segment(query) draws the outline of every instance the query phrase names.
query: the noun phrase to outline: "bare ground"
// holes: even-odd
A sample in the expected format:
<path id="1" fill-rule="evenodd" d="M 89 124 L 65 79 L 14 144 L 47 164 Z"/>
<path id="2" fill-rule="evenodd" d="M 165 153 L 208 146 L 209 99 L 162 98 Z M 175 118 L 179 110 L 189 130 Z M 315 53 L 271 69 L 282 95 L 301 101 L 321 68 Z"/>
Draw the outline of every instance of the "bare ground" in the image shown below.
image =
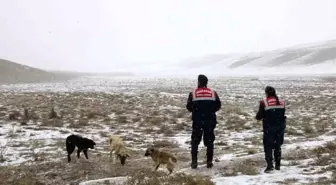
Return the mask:
<path id="1" fill-rule="evenodd" d="M 287 100 L 287 113 L 288 119 L 285 140 L 283 162 L 285 171 L 295 170 L 296 178 L 289 176 L 274 182 L 280 184 L 322 184 L 335 183 L 336 169 L 335 143 L 336 135 L 336 109 L 335 80 L 319 78 L 317 79 L 288 79 L 276 80 L 238 79 L 217 79 L 211 84 L 218 92 L 223 102 L 222 110 L 218 112 L 218 125 L 216 129 L 216 157 L 215 167 L 212 171 L 202 170 L 196 172 L 189 170 L 190 156 L 189 150 L 191 129 L 190 113 L 186 112 L 185 105 L 188 91 L 193 87 L 193 82 L 186 80 L 167 80 L 163 79 L 151 81 L 123 82 L 104 84 L 109 87 L 118 88 L 117 93 L 108 93 L 110 89 L 100 87 L 101 92 L 92 92 L 92 83 L 86 86 L 77 82 L 68 91 L 41 91 L 45 85 L 21 86 L 3 86 L 0 101 L 0 184 L 77 184 L 83 181 L 111 177 L 137 176 L 140 171 L 146 169 L 151 172 L 152 161 L 144 156 L 145 148 L 152 145 L 174 152 L 178 157 L 178 164 L 176 172 L 191 175 L 197 175 L 222 178 L 227 182 L 233 178 L 247 177 L 252 178 L 261 176 L 264 167 L 262 141 L 261 123 L 254 120 L 255 111 L 262 96 L 264 84 L 275 86 L 281 96 Z M 78 160 L 73 153 L 71 164 L 66 163 L 65 138 L 73 133 L 96 140 L 97 148 L 89 151 L 89 161 L 82 156 Z M 119 164 L 114 165 L 108 158 L 107 139 L 108 134 L 117 134 L 122 136 L 130 150 L 131 157 L 123 167 Z M 200 152 L 200 164 L 204 161 L 205 153 L 203 145 Z M 57 118 L 50 119 L 51 106 L 55 108 Z M 166 170 L 162 168 L 159 173 L 166 174 Z M 24 109 L 29 113 L 24 116 Z M 10 115 L 14 115 L 13 119 L 9 120 Z"/>

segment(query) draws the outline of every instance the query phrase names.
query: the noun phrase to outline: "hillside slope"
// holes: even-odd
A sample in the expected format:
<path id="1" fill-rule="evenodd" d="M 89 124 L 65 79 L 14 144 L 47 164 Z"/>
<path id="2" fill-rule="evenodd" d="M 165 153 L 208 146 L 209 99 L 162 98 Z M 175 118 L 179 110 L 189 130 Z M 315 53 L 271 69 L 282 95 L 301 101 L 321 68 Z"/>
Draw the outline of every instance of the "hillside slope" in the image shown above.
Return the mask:
<path id="1" fill-rule="evenodd" d="M 64 80 L 70 79 L 80 75 L 79 74 L 61 73 L 48 72 L 46 71 L 31 67 L 23 65 L 13 62 L 6 60 L 0 59 L 0 84 L 22 83 L 31 83 L 46 82 Z"/>
<path id="2" fill-rule="evenodd" d="M 303 66 L 301 67 L 320 64 L 331 61 L 336 61 L 336 41 L 328 41 L 326 42 L 299 46 L 266 52 L 257 53 L 243 56 L 234 61 L 227 67 L 232 68 L 236 68 L 244 66 L 248 66 L 253 67 L 251 66 L 266 67 L 274 67 L 293 66 Z"/>
<path id="3" fill-rule="evenodd" d="M 284 65 L 289 66 L 305 66 L 319 64 L 329 61 L 336 61 L 336 40 L 329 41 L 318 43 L 301 45 L 287 48 L 270 51 L 250 53 L 244 54 L 221 54 L 211 55 L 195 58 L 190 59 L 183 61 L 182 66 L 188 68 L 192 68 L 196 66 L 212 64 L 221 64 L 225 67 L 233 69 L 246 66 L 253 67 L 280 67 Z"/>
<path id="4" fill-rule="evenodd" d="M 177 75 L 188 76 L 203 73 L 214 75 L 270 75 L 274 74 L 295 75 L 324 74 L 328 75 L 331 74 L 336 74 L 336 40 L 332 40 L 330 41 L 302 45 L 270 51 L 241 54 L 218 54 L 199 57 L 195 57 L 184 60 L 174 65 L 174 70 L 169 71 L 157 72 L 158 75 Z"/>

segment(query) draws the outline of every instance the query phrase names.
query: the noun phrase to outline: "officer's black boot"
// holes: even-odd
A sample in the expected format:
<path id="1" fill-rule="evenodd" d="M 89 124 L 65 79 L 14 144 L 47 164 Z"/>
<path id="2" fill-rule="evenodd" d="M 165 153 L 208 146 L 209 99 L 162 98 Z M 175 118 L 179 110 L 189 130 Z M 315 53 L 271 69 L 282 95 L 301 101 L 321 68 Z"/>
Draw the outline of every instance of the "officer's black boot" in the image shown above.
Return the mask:
<path id="1" fill-rule="evenodd" d="M 275 170 L 280 170 L 281 162 L 281 148 L 277 148 L 279 149 L 275 149 L 274 152 L 275 166 Z"/>
<path id="2" fill-rule="evenodd" d="M 213 166 L 213 165 L 212 161 L 207 161 L 207 168 L 212 168 Z"/>
<path id="3" fill-rule="evenodd" d="M 191 166 L 192 169 L 196 169 L 198 167 L 197 156 L 198 155 L 192 155 L 192 159 Z"/>
<path id="4" fill-rule="evenodd" d="M 265 159 L 267 163 L 267 166 L 264 172 L 267 173 L 269 173 L 274 170 L 273 159 L 273 149 L 270 147 L 265 147 Z"/>
<path id="5" fill-rule="evenodd" d="M 275 162 L 275 170 L 280 170 L 280 167 L 281 159 L 277 160 Z"/>
<path id="6" fill-rule="evenodd" d="M 264 172 L 267 173 L 269 173 L 274 170 L 273 159 L 273 154 L 274 142 L 272 142 L 268 141 L 272 138 L 269 137 L 271 136 L 267 134 L 269 133 L 264 134 L 264 147 L 265 155 L 265 159 L 267 163 L 267 166 Z"/>
<path id="7" fill-rule="evenodd" d="M 196 143 L 192 143 L 191 155 L 192 159 L 191 166 L 192 169 L 196 169 L 198 165 L 197 159 L 198 151 L 198 145 Z"/>
<path id="8" fill-rule="evenodd" d="M 212 142 L 211 144 L 208 144 L 207 149 L 207 168 L 212 168 L 213 166 L 213 161 L 212 163 L 213 159 L 213 150 L 214 146 Z"/>
<path id="9" fill-rule="evenodd" d="M 267 160 L 267 166 L 264 172 L 267 173 L 269 173 L 274 170 L 273 161 L 271 160 Z"/>

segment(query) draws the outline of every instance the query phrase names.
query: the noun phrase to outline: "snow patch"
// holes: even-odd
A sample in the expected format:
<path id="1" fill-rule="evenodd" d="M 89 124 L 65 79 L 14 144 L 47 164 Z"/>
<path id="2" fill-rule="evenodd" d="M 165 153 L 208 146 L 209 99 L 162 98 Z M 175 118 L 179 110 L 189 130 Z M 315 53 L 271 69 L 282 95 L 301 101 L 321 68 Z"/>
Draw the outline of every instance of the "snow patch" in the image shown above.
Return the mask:
<path id="1" fill-rule="evenodd" d="M 79 185 L 101 185 L 105 184 L 114 183 L 116 185 L 122 185 L 126 182 L 128 177 L 115 177 L 111 178 L 106 178 L 102 179 L 92 180 L 81 182 L 80 181 Z"/>
<path id="2" fill-rule="evenodd" d="M 251 176 L 245 175 L 244 175 L 228 177 L 217 177 L 212 180 L 217 184 L 215 185 L 258 185 L 262 184 L 267 185 L 273 185 L 280 184 L 277 182 L 285 181 L 283 180 L 290 179 L 297 179 L 298 184 L 302 183 L 306 183 L 310 182 L 306 179 L 316 179 L 322 177 L 330 177 L 331 173 L 318 174 L 314 175 L 306 175 L 302 174 L 302 169 L 301 169 L 297 167 L 288 167 L 284 166 L 280 171 L 274 171 L 273 173 L 267 174 L 263 173 L 262 171 L 260 175 Z"/>

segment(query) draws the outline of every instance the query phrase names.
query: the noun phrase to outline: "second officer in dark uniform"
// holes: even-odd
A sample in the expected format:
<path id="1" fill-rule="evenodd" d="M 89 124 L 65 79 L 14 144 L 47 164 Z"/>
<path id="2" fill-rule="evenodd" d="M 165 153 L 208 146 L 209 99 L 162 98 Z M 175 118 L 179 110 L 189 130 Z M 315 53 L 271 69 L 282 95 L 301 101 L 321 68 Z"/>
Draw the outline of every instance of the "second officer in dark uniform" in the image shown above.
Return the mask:
<path id="1" fill-rule="evenodd" d="M 262 120 L 263 124 L 263 142 L 265 155 L 265 159 L 267 163 L 267 168 L 265 169 L 265 173 L 268 173 L 274 170 L 273 157 L 275 161 L 275 169 L 280 171 L 281 153 L 281 146 L 284 140 L 284 131 L 286 126 L 285 105 L 284 101 L 279 99 L 274 88 L 268 85 L 265 89 L 266 97 L 260 103 L 259 110 L 256 116 L 256 120 Z"/>

